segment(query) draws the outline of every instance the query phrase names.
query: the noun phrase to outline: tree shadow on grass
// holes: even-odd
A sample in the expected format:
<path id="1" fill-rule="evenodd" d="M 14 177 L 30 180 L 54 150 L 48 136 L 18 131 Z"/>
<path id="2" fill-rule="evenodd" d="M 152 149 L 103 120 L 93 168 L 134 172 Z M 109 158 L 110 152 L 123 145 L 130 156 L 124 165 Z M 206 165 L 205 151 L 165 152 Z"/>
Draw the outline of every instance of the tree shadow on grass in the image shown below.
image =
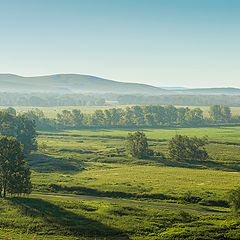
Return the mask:
<path id="1" fill-rule="evenodd" d="M 49 187 L 49 191 L 57 193 L 62 193 L 82 195 L 86 195 L 98 197 L 122 198 L 129 199 L 142 199 L 142 198 L 146 199 L 167 200 L 174 200 L 178 199 L 173 196 L 159 193 L 154 194 L 150 193 L 142 193 L 140 194 L 127 192 L 115 191 L 103 191 L 96 189 L 79 186 L 67 186 L 55 184 L 50 184 Z"/>
<path id="2" fill-rule="evenodd" d="M 82 161 L 71 158 L 58 158 L 48 155 L 44 154 L 34 153 L 35 154 L 31 154 L 28 158 L 28 161 L 31 168 L 32 169 L 38 172 L 61 172 L 65 173 L 70 172 L 75 172 L 84 170 L 84 164 Z"/>
<path id="3" fill-rule="evenodd" d="M 101 223 L 95 220 L 90 219 L 83 216 L 78 215 L 54 204 L 49 202 L 42 199 L 30 198 L 11 198 L 12 203 L 20 209 L 22 214 L 32 217 L 39 217 L 43 218 L 45 222 L 55 230 L 57 234 L 80 237 L 92 237 L 95 239 L 123 239 L 121 240 L 129 239 L 128 236 L 119 230 L 112 228 Z M 35 233 L 40 230 L 41 233 L 41 229 L 34 229 Z"/>

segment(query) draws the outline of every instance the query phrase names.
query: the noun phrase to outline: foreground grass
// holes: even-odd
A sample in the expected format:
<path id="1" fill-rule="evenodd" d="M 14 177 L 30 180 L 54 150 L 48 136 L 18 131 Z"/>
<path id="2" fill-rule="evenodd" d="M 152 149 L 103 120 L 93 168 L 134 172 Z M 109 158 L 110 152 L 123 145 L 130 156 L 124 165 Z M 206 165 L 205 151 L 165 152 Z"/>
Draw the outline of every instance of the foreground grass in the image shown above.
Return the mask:
<path id="1" fill-rule="evenodd" d="M 119 203 L 115 204 L 108 201 L 90 201 L 68 198 L 43 197 L 39 197 L 8 199 L 10 200 L 1 200 L 1 206 L 5 208 L 0 213 L 1 226 L 0 231 L 1 236 L 11 236 L 11 239 L 96 239 L 207 239 L 222 239 L 239 239 L 240 235 L 238 220 L 226 213 L 213 212 L 208 214 L 202 214 L 196 211 L 185 211 L 174 209 L 173 210 L 162 207 L 155 207 L 140 205 L 129 205 L 126 203 Z"/>

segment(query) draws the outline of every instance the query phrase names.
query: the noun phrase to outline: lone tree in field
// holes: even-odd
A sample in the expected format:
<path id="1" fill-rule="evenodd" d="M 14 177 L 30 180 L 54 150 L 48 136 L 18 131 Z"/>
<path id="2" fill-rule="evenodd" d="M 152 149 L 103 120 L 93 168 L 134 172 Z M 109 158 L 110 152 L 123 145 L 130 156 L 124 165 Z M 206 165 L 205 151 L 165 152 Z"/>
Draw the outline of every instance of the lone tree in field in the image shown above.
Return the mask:
<path id="1" fill-rule="evenodd" d="M 20 195 L 24 193 L 27 194 L 31 193 L 31 185 L 30 176 L 31 174 L 29 169 L 26 165 L 24 158 L 23 150 L 22 146 L 14 137 L 0 136 L 0 196 L 6 197 L 7 193 Z"/>
<path id="2" fill-rule="evenodd" d="M 232 209 L 235 214 L 238 214 L 240 209 L 240 188 L 238 188 L 233 190 L 232 190 L 229 195 L 229 202 Z"/>
<path id="3" fill-rule="evenodd" d="M 208 143 L 207 138 L 203 138 L 191 137 L 180 135 L 176 135 L 176 136 L 172 138 L 169 142 L 169 147 L 168 145 L 170 159 L 171 158 L 178 161 L 181 160 L 205 160 L 208 158 L 208 154 L 204 146 Z"/>
<path id="4" fill-rule="evenodd" d="M 139 132 L 140 131 L 133 133 L 134 134 L 129 133 L 127 139 L 127 147 L 129 151 L 130 155 L 136 158 L 141 159 L 148 157 L 149 150 L 148 145 L 147 139 L 145 134 L 143 132 Z"/>

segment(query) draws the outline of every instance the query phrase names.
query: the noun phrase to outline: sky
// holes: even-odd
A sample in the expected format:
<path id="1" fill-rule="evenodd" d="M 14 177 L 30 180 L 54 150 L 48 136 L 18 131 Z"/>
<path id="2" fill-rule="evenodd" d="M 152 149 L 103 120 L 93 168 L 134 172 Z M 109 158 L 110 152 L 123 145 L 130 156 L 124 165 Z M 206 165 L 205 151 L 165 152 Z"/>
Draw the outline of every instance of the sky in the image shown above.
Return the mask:
<path id="1" fill-rule="evenodd" d="M 26 76 L 46 75 L 58 73 L 70 73 L 87 74 L 120 81 L 145 83 L 157 86 L 210 87 L 240 87 L 240 0 L 235 0 L 0 0 L 0 73 L 11 73 Z"/>

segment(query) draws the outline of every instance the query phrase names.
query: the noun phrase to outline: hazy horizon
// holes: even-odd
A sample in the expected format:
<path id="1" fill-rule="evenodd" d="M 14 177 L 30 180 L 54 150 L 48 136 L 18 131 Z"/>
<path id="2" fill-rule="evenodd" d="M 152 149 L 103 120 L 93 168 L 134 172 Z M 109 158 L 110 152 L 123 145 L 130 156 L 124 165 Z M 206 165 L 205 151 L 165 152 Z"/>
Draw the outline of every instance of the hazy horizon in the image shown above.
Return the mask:
<path id="1" fill-rule="evenodd" d="M 236 88 L 240 89 L 240 87 L 229 86 L 225 86 L 221 87 L 221 86 L 214 87 L 208 86 L 210 87 L 195 87 L 187 86 L 173 85 L 167 86 L 169 85 L 160 85 L 148 83 L 141 82 L 125 81 L 118 80 L 114 79 L 108 79 L 104 77 L 94 75 L 77 73 L 57 73 L 38 75 L 32 75 L 26 76 L 14 73 L 0 73 L 0 75 L 13 75 L 25 78 L 42 77 L 58 75 L 74 75 L 89 76 L 107 80 L 112 81 L 126 83 L 134 83 L 145 84 L 151 86 L 158 87 L 164 89 L 170 89 L 168 90 L 175 89 L 196 89 L 221 88 Z"/>
<path id="2" fill-rule="evenodd" d="M 125 0 L 117 1 L 103 0 L 99 1 L 67 0 L 37 1 L 21 0 L 0 1 L 1 36 L 0 41 L 0 73 L 7 73 L 25 76 L 37 76 L 59 74 L 84 74 L 124 82 L 131 82 L 142 83 L 160 87 L 181 87 L 196 88 L 219 87 L 240 87 L 240 50 L 239 46 L 240 2 L 236 0 L 228 0 L 196 1 L 184 0 L 180 1 L 174 0 L 169 1 L 145 0 Z"/>

